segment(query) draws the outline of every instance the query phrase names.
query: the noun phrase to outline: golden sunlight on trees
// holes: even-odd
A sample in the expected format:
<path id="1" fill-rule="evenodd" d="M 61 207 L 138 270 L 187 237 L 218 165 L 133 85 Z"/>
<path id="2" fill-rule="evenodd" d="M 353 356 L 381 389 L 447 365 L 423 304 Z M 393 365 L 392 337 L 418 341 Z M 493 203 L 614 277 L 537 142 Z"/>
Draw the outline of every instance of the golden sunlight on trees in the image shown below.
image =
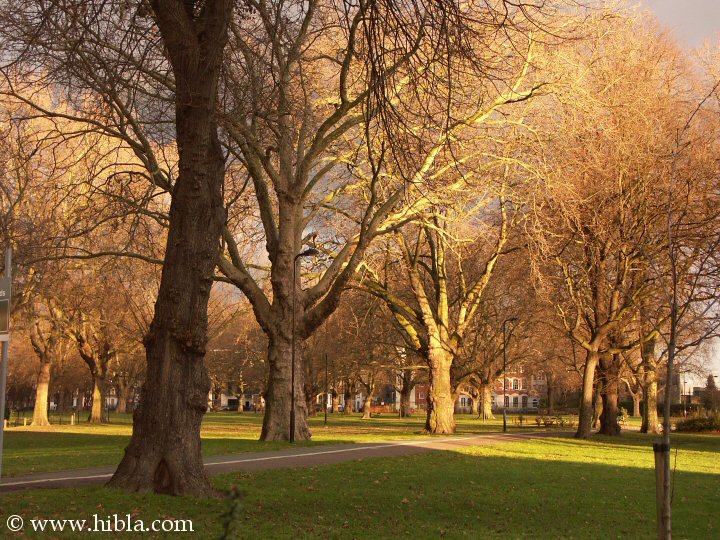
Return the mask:
<path id="1" fill-rule="evenodd" d="M 0 6 L 0 246 L 14 248 L 12 324 L 27 365 L 12 364 L 13 401 L 34 406 L 33 429 L 48 425 L 50 405 L 86 407 L 89 422 L 105 423 L 111 399 L 119 413 L 133 412 L 133 436 L 109 485 L 126 490 L 200 496 L 216 494 L 203 467 L 199 427 L 208 408 L 262 413 L 261 441 L 310 440 L 310 416 L 319 411 L 407 416 L 423 413 L 427 434 L 453 434 L 460 410 L 488 421 L 509 404 L 501 378 L 509 372 L 525 399 L 511 406 L 518 413 L 578 415 L 576 438 L 622 434 L 621 406 L 643 415 L 641 432 L 662 434 L 669 449 L 671 404 L 679 398 L 677 372 L 703 374 L 709 340 L 718 336 L 719 243 L 720 53 L 713 45 L 688 54 L 643 13 L 607 3 L 422 0 L 210 0 L 86 1 L 24 0 Z M 663 538 L 670 536 L 669 479 L 664 475 L 660 519 Z"/>

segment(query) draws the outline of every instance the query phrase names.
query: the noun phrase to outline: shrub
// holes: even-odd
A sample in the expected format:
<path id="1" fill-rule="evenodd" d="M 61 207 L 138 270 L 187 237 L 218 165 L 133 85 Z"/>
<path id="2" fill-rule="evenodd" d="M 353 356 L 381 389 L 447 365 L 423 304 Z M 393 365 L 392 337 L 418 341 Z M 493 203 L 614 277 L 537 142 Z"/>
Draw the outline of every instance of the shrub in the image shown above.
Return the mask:
<path id="1" fill-rule="evenodd" d="M 676 426 L 676 430 L 682 432 L 697 432 L 716 431 L 720 431 L 720 415 L 716 414 L 708 417 L 693 417 L 677 422 Z"/>

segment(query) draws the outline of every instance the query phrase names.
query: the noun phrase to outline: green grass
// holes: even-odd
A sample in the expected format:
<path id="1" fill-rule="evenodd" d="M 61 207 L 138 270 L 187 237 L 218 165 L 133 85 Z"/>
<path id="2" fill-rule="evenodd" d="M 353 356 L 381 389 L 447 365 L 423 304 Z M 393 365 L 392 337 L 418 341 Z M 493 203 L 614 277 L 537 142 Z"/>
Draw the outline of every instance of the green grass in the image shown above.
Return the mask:
<path id="1" fill-rule="evenodd" d="M 463 448 L 461 452 L 436 452 L 398 458 L 372 459 L 298 470 L 281 469 L 213 477 L 216 487 L 225 490 L 235 485 L 245 493 L 239 517 L 239 529 L 245 538 L 406 538 L 561 539 L 654 538 L 655 534 L 654 479 L 651 437 L 638 434 L 625 434 L 618 438 L 596 437 L 589 441 L 555 438 L 484 447 Z M 221 516 L 228 506 L 228 500 L 175 498 L 142 494 L 128 494 L 102 488 L 21 492 L 0 497 L 0 537 L 7 515 L 18 514 L 24 517 L 92 519 L 92 515 L 127 514 L 147 522 L 157 518 L 193 519 L 195 538 L 218 538 L 222 530 Z M 675 438 L 678 453 L 673 512 L 674 537 L 680 539 L 720 538 L 720 436 L 680 435 Z M 162 538 L 163 534 L 123 535 L 128 538 Z M 41 538 L 46 536 L 27 531 L 24 537 Z"/>
<path id="2" fill-rule="evenodd" d="M 75 425 L 52 425 L 46 428 L 12 427 L 6 431 L 2 476 L 12 476 L 68 469 L 86 468 L 118 464 L 132 431 L 130 415 L 111 415 L 111 424 L 93 425 L 82 422 Z M 421 436 L 425 418 L 421 415 L 402 419 L 392 415 L 381 415 L 368 420 L 361 420 L 360 415 L 329 415 L 327 428 L 323 427 L 323 415 L 309 418 L 313 436 L 312 441 L 299 443 L 298 446 L 407 439 Z M 261 414 L 212 413 L 205 416 L 202 429 L 203 453 L 207 456 L 282 449 L 290 446 L 283 442 L 259 442 L 262 420 Z M 483 422 L 472 415 L 457 415 L 457 436 L 502 430 L 502 418 Z M 512 415 L 509 419 L 510 429 L 517 430 Z"/>

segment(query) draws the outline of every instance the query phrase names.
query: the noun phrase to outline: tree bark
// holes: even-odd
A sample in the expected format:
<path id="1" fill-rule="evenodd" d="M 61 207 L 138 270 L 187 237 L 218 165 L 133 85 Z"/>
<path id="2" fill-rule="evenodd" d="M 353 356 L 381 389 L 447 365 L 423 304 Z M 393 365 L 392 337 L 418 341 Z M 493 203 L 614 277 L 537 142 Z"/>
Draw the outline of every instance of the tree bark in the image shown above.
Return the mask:
<path id="1" fill-rule="evenodd" d="M 362 420 L 371 419 L 372 394 L 371 392 L 370 392 L 369 391 L 365 398 L 364 403 Z"/>
<path id="2" fill-rule="evenodd" d="M 127 414 L 127 405 L 129 398 L 129 394 L 131 389 L 130 385 L 125 382 L 120 382 L 120 380 L 116 386 L 117 394 L 118 399 L 115 411 L 119 414 Z"/>
<path id="3" fill-rule="evenodd" d="M 238 405 L 237 414 L 244 414 L 245 392 L 246 386 L 244 382 L 243 376 L 241 371 L 239 386 L 238 384 Z"/>
<path id="4" fill-rule="evenodd" d="M 641 433 L 647 433 L 656 434 L 660 433 L 657 409 L 657 396 L 658 392 L 657 388 L 656 371 L 646 372 L 646 381 L 643 396 L 643 402 L 644 404 L 642 418 Z"/>
<path id="5" fill-rule="evenodd" d="M 37 379 L 37 385 L 34 409 L 33 413 L 32 426 L 45 426 L 49 425 L 48 414 L 48 401 L 49 387 L 51 375 L 51 362 L 45 362 L 41 360 L 41 364 Z"/>
<path id="6" fill-rule="evenodd" d="M 92 405 L 91 412 L 87 422 L 96 424 L 105 422 L 107 419 L 105 413 L 105 379 L 98 374 L 94 373 L 93 376 L 93 382 Z"/>
<path id="7" fill-rule="evenodd" d="M 657 396 L 658 392 L 657 383 L 657 362 L 655 354 L 656 339 L 652 338 L 645 341 L 641 346 L 641 351 L 643 362 L 643 375 L 642 379 L 643 397 L 644 408 L 641 429 L 641 433 L 659 434 L 660 428 L 657 410 Z"/>
<path id="8" fill-rule="evenodd" d="M 455 432 L 454 408 L 450 369 L 453 359 L 442 351 L 434 351 L 429 354 L 429 384 L 427 417 L 425 431 L 432 434 L 451 434 Z"/>
<path id="9" fill-rule="evenodd" d="M 482 385 L 478 401 L 479 403 L 479 414 L 478 416 L 484 420 L 490 420 L 495 418 L 492 409 L 493 400 L 492 395 L 492 385 L 488 383 Z"/>
<path id="10" fill-rule="evenodd" d="M 593 391 L 595 371 L 599 358 L 598 352 L 592 351 L 588 351 L 583 374 L 583 381 L 578 428 L 574 438 L 586 439 L 591 435 L 591 431 L 593 412 Z"/>
<path id="11" fill-rule="evenodd" d="M 344 415 L 348 415 L 352 414 L 353 408 L 353 391 L 347 383 L 345 384 L 344 397 L 344 409 L 343 411 Z"/>
<path id="12" fill-rule="evenodd" d="M 602 412 L 600 416 L 600 426 L 599 433 L 605 435 L 616 436 L 620 434 L 621 429 L 617 420 L 618 412 L 619 386 L 619 373 L 621 365 L 619 355 L 605 355 L 600 359 L 599 372 L 599 386 L 601 390 L 602 402 Z"/>
<path id="13" fill-rule="evenodd" d="M 316 401 L 316 397 L 312 392 L 304 391 L 306 403 L 306 409 L 308 416 L 316 416 L 317 414 L 315 407 Z"/>
<path id="14" fill-rule="evenodd" d="M 596 385 L 594 393 L 593 402 L 594 406 L 593 407 L 592 429 L 597 429 L 601 415 L 603 410 L 602 387 L 596 379 Z"/>
<path id="15" fill-rule="evenodd" d="M 400 417 L 408 418 L 412 416 L 411 399 L 412 393 L 416 385 L 416 382 L 413 378 L 413 370 L 404 369 L 400 378 L 402 381 L 402 385 L 398 388 L 396 386 L 396 390 L 400 395 L 400 406 L 399 413 Z"/>
<path id="16" fill-rule="evenodd" d="M 215 267 L 219 258 L 220 238 L 226 219 L 223 197 L 225 162 L 219 138 L 216 115 L 217 87 L 233 3 L 229 0 L 209 0 L 197 6 L 177 0 L 151 0 L 151 6 L 173 70 L 176 96 L 175 111 L 178 175 L 173 189 L 169 215 L 168 235 L 160 285 L 154 316 L 145 340 L 147 371 L 139 405 L 134 414 L 133 434 L 124 457 L 108 485 L 132 491 L 153 491 L 174 495 L 215 495 L 204 468 L 201 452 L 200 426 L 207 404 L 210 382 L 204 363 L 207 340 L 207 308 Z"/>
<path id="17" fill-rule="evenodd" d="M 633 404 L 633 409 L 632 416 L 635 417 L 639 417 L 641 416 L 640 407 L 641 397 L 637 391 L 636 393 L 632 394 Z"/>
<path id="18" fill-rule="evenodd" d="M 555 402 L 554 381 L 553 377 L 551 373 L 546 375 L 547 389 L 547 407 L 549 415 L 555 415 Z"/>
<path id="19" fill-rule="evenodd" d="M 292 365 L 290 361 L 291 355 L 291 332 L 285 332 L 281 331 L 270 336 L 268 347 L 268 356 L 269 372 L 266 396 L 266 408 L 260 440 L 266 441 L 289 440 L 290 426 Z M 304 371 L 302 367 L 302 348 L 296 343 L 295 359 L 295 441 L 310 440 L 311 435 L 307 422 L 307 407 L 304 395 Z"/>
<path id="20" fill-rule="evenodd" d="M 339 413 L 339 395 L 337 391 L 333 390 L 331 396 L 332 394 L 332 413 L 335 414 Z"/>

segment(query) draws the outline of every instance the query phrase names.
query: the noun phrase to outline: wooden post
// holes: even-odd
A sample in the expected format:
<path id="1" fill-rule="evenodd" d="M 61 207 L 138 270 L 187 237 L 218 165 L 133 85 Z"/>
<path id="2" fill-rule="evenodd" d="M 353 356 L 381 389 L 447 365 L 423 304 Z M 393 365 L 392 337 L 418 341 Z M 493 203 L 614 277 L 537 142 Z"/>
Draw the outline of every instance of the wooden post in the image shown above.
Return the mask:
<path id="1" fill-rule="evenodd" d="M 667 530 L 664 522 L 663 513 L 664 500 L 665 496 L 664 490 L 665 482 L 665 466 L 664 462 L 665 452 L 669 453 L 669 446 L 661 441 L 653 443 L 653 447 L 655 462 L 656 486 L 657 525 L 658 534 L 657 535 L 658 540 L 670 540 L 667 534 Z"/>

